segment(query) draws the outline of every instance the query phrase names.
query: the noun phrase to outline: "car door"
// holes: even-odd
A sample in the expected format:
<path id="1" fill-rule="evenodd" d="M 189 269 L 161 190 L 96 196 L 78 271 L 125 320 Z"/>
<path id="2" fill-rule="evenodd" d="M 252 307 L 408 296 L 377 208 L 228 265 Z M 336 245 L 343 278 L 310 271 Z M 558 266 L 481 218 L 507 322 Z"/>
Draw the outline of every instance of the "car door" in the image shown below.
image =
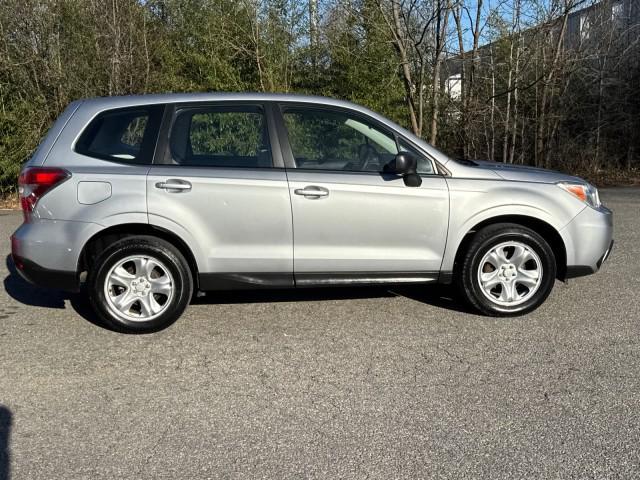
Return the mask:
<path id="1" fill-rule="evenodd" d="M 268 115 L 263 104 L 180 104 L 166 112 L 156 158 L 148 176 L 147 194 L 149 223 L 174 232 L 184 239 L 194 254 L 200 275 L 200 288 L 204 290 L 224 288 L 286 286 L 293 285 L 292 242 L 292 220 L 286 175 L 273 127 L 269 126 Z"/>
<path id="2" fill-rule="evenodd" d="M 313 283 L 344 283 L 382 281 L 421 281 L 437 279 L 446 241 L 449 205 L 448 189 L 443 177 L 435 173 L 435 163 L 383 125 L 355 111 L 298 104 L 281 104 L 277 113 L 283 154 L 286 163 L 292 207 L 294 238 L 294 269 L 296 284 Z M 410 149 L 420 156 L 419 167 L 423 184 L 418 187 L 408 187 L 399 175 L 383 173 L 384 166 L 394 158 L 400 149 Z"/>

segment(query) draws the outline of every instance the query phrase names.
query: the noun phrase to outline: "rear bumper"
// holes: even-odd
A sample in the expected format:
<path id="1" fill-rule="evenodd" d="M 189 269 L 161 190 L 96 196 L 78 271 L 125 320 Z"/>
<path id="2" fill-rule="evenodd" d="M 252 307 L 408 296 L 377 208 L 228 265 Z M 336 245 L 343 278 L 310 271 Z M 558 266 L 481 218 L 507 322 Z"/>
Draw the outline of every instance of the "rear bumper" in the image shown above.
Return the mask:
<path id="1" fill-rule="evenodd" d="M 45 268 L 31 261 L 14 254 L 12 254 L 13 261 L 17 271 L 24 279 L 33 284 L 41 287 L 50 288 L 71 292 L 75 292 L 79 291 L 79 283 L 76 272 L 72 272 L 55 270 Z"/>
<path id="2" fill-rule="evenodd" d="M 97 224 L 87 222 L 54 220 L 35 219 L 20 226 L 11 236 L 12 256 L 27 260 L 47 270 L 69 272 L 77 272 L 79 260 L 83 247 L 92 236 L 103 228 Z"/>
<path id="3" fill-rule="evenodd" d="M 31 283 L 43 287 L 67 291 L 79 291 L 79 285 L 77 267 L 82 245 L 95 228 L 93 224 L 81 222 L 41 220 L 22 224 L 11 236 L 11 254 L 16 269 L 21 276 Z"/>

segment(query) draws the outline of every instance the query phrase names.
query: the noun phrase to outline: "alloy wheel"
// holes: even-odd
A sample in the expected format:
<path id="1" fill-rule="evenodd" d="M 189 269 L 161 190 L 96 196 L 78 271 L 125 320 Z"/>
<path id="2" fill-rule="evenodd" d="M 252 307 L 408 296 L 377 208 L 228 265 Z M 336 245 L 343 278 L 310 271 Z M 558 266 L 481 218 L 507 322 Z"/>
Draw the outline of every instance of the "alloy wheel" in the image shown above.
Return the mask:
<path id="1" fill-rule="evenodd" d="M 134 255 L 119 261 L 108 272 L 105 280 L 104 291 L 109 309 L 115 316 L 128 321 L 149 321 L 161 315 L 170 304 L 174 294 L 175 283 L 170 272 L 163 262 L 150 256 Z"/>
<path id="2" fill-rule="evenodd" d="M 492 302 L 501 306 L 512 307 L 523 303 L 530 299 L 539 288 L 542 282 L 543 272 L 542 263 L 537 253 L 531 248 L 523 243 L 515 241 L 508 241 L 493 247 L 485 254 L 478 267 L 478 280 L 482 293 Z"/>

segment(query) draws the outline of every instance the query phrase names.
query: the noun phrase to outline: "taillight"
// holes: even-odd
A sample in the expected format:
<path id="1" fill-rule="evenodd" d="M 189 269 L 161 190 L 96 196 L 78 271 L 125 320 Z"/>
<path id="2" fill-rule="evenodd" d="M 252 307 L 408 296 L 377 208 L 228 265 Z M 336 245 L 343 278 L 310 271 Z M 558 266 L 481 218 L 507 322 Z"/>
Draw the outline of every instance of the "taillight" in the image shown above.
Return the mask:
<path id="1" fill-rule="evenodd" d="M 28 167 L 21 172 L 18 183 L 20 200 L 25 220 L 28 220 L 39 199 L 47 192 L 71 176 L 69 172 L 61 168 L 49 167 Z"/>

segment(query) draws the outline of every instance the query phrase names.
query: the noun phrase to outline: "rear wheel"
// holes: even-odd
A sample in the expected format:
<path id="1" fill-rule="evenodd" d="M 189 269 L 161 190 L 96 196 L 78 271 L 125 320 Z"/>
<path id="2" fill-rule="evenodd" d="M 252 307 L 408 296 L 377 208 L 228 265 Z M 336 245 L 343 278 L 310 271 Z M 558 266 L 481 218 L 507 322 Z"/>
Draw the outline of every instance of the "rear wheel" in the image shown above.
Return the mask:
<path id="1" fill-rule="evenodd" d="M 116 242 L 97 257 L 90 272 L 87 284 L 93 308 L 103 321 L 117 329 L 132 332 L 149 332 L 165 328 L 177 320 L 189 303 L 193 289 L 193 283 L 187 262 L 179 251 L 166 241 L 150 236 L 136 236 L 122 239 Z"/>
<path id="2" fill-rule="evenodd" d="M 519 225 L 506 223 L 488 226 L 477 232 L 473 238 L 461 262 L 458 279 L 460 289 L 470 304 L 485 314 L 496 316 L 518 315 L 532 311 L 542 304 L 552 290 L 556 275 L 556 262 L 552 249 L 542 237 L 532 230 Z"/>

